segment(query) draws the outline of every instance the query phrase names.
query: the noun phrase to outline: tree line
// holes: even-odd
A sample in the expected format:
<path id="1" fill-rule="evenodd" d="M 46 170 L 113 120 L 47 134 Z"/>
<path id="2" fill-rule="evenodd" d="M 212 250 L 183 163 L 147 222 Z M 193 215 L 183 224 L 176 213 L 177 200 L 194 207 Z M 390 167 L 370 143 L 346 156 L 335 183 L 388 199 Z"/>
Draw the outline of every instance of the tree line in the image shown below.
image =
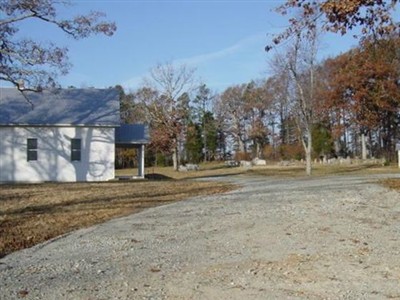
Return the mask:
<path id="1" fill-rule="evenodd" d="M 179 164 L 234 158 L 241 159 L 263 158 L 272 160 L 289 159 L 303 159 L 310 161 L 316 158 L 349 157 L 383 157 L 390 161 L 395 159 L 395 145 L 399 139 L 400 102 L 400 38 L 396 35 L 390 35 L 379 39 L 367 38 L 357 47 L 337 56 L 318 61 L 317 56 L 317 33 L 305 39 L 299 37 L 280 54 L 276 54 L 270 65 L 270 78 L 230 86 L 220 93 L 213 92 L 204 84 L 195 84 L 195 71 L 185 66 L 175 66 L 169 63 L 155 67 L 141 88 L 126 94 L 120 86 L 123 122 L 145 122 L 151 126 L 151 143 L 149 149 L 149 164 L 172 164 L 176 170 Z"/>

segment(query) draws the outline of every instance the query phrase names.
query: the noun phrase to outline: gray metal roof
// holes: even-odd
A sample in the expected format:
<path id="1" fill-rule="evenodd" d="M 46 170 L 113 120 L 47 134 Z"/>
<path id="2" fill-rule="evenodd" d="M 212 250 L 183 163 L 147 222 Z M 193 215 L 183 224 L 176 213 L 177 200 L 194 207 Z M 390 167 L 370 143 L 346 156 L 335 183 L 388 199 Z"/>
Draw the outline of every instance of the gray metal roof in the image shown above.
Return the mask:
<path id="1" fill-rule="evenodd" d="M 130 145 L 149 144 L 149 130 L 147 125 L 141 124 L 123 124 L 115 129 L 115 142 L 117 146 L 125 147 Z"/>
<path id="2" fill-rule="evenodd" d="M 33 104 L 30 104 L 18 90 L 14 88 L 0 88 L 0 126 L 24 125 L 39 126 L 59 126 L 63 125 L 82 126 L 120 126 L 120 107 L 118 91 L 114 89 L 62 89 L 46 90 L 40 93 L 30 92 L 24 92 L 29 100 Z"/>

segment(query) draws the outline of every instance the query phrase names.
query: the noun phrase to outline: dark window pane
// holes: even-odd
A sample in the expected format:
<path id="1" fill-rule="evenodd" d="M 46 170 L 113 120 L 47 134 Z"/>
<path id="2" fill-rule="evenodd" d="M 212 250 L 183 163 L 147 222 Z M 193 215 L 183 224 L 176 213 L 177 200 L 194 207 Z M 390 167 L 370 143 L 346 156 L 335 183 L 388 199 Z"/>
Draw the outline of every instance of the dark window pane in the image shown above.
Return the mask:
<path id="1" fill-rule="evenodd" d="M 80 161 L 81 159 L 81 139 L 71 139 L 71 161 Z"/>
<path id="2" fill-rule="evenodd" d="M 37 153 L 37 148 L 38 142 L 37 144 L 37 139 L 27 139 L 27 160 L 30 161 L 36 161 L 38 156 Z"/>
<path id="3" fill-rule="evenodd" d="M 80 161 L 81 159 L 81 152 L 79 151 L 72 151 L 71 154 L 71 161 Z"/>
<path id="4" fill-rule="evenodd" d="M 37 159 L 37 151 L 28 151 L 28 161 L 36 161 Z"/>
<path id="5" fill-rule="evenodd" d="M 71 149 L 73 149 L 80 150 L 81 148 L 81 139 L 71 139 Z"/>
<path id="6" fill-rule="evenodd" d="M 28 139 L 27 141 L 28 149 L 33 150 L 33 149 L 37 149 L 37 139 Z"/>

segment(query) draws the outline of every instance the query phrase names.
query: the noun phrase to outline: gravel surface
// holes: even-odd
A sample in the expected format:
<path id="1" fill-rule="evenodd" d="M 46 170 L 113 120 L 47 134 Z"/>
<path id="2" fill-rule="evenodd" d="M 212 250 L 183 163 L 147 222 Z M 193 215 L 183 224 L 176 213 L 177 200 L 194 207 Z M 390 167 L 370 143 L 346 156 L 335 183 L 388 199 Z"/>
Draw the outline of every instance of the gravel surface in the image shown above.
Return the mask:
<path id="1" fill-rule="evenodd" d="M 373 183 L 379 177 L 357 176 L 290 179 L 238 176 L 219 179 L 237 182 L 243 188 L 221 195 L 193 198 L 187 201 L 149 209 L 143 212 L 71 233 L 35 247 L 11 254 L 0 260 L 0 299 L 258 299 L 400 299 L 400 194 Z"/>

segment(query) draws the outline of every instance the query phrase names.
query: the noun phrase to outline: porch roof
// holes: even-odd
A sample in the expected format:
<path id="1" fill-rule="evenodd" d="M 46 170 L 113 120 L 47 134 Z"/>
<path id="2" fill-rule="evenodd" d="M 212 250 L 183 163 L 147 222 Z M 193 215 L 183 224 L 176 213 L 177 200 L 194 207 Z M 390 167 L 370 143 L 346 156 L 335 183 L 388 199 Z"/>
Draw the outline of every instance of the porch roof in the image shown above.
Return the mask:
<path id="1" fill-rule="evenodd" d="M 119 127 L 116 127 L 115 132 L 115 143 L 117 147 L 133 147 L 143 145 L 149 143 L 149 130 L 147 125 L 143 124 L 123 124 Z"/>

